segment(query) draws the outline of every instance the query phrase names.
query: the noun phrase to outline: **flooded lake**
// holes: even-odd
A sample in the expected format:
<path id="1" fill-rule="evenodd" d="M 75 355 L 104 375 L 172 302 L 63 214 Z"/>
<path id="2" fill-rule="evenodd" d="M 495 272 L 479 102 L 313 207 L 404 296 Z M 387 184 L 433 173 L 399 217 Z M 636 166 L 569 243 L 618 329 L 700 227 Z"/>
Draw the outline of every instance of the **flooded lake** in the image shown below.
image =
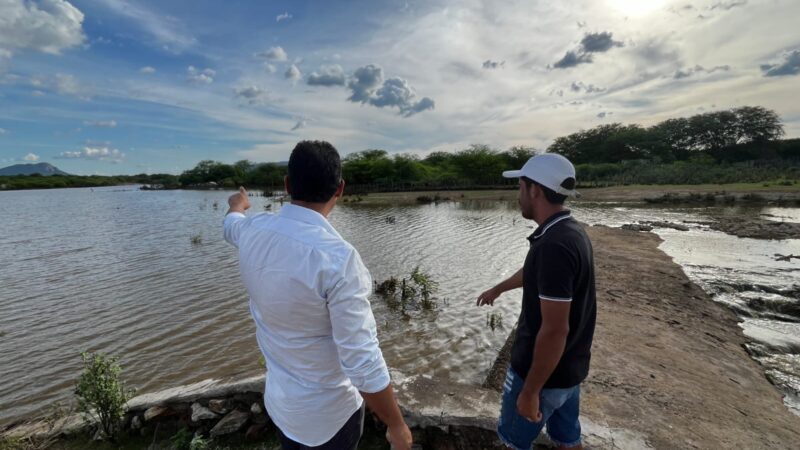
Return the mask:
<path id="1" fill-rule="evenodd" d="M 221 227 L 228 191 L 140 191 L 133 187 L 0 192 L 0 425 L 47 410 L 54 401 L 70 399 L 81 366 L 79 352 L 90 349 L 120 356 L 124 379 L 141 393 L 204 379 L 258 373 L 261 369 L 244 287 L 239 280 L 236 251 L 222 240 Z M 384 356 L 391 367 L 407 374 L 422 373 L 469 383 L 481 383 L 519 312 L 520 292 L 503 295 L 493 309 L 474 307 L 476 295 L 521 267 L 534 224 L 520 218 L 515 202 L 467 202 L 395 207 L 371 207 L 341 204 L 329 218 L 338 231 L 358 249 L 376 281 L 408 275 L 417 265 L 439 282 L 437 306 L 433 311 L 411 311 L 408 319 L 375 295 L 372 299 Z M 800 318 L 797 314 L 800 291 L 800 260 L 775 261 L 774 253 L 800 255 L 800 240 L 769 241 L 737 238 L 693 223 L 689 231 L 655 229 L 666 240 L 661 246 L 690 276 L 717 299 L 734 307 L 744 319 L 744 332 L 754 340 L 751 350 L 769 376 L 789 393 L 800 391 Z M 713 211 L 708 209 L 660 209 L 618 205 L 578 204 L 573 210 L 576 217 L 585 223 L 615 226 L 638 221 L 705 221 Z M 739 212 L 747 214 L 770 214 L 770 220 L 800 221 L 799 209 L 772 208 Z M 254 211 L 281 208 L 276 199 L 253 197 Z M 486 323 L 490 310 L 502 317 L 504 328 L 491 329 Z"/>

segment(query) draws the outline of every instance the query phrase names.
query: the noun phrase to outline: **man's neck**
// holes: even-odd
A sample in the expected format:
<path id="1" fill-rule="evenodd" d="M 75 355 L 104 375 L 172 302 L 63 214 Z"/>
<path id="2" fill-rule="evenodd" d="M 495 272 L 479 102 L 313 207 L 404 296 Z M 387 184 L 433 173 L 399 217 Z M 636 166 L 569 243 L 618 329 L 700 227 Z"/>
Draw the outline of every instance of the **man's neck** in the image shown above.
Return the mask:
<path id="1" fill-rule="evenodd" d="M 558 213 L 565 211 L 567 209 L 562 205 L 553 205 L 544 208 L 540 210 L 535 211 L 534 216 L 534 220 L 537 224 L 541 225 L 545 223 L 549 218 Z"/>
<path id="2" fill-rule="evenodd" d="M 291 204 L 313 210 L 318 213 L 327 218 L 334 206 L 328 202 L 324 203 L 310 202 L 296 200 L 292 200 Z"/>

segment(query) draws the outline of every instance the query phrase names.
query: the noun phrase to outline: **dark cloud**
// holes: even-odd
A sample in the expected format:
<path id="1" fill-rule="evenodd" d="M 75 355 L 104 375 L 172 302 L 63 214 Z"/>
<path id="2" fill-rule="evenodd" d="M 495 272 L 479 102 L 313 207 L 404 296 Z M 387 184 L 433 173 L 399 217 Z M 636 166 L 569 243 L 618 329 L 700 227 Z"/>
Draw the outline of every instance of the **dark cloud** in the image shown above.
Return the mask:
<path id="1" fill-rule="evenodd" d="M 348 83 L 348 86 L 351 90 L 351 96 L 347 99 L 353 102 L 368 103 L 372 94 L 383 82 L 383 71 L 381 67 L 371 64 L 357 69 Z"/>
<path id="2" fill-rule="evenodd" d="M 568 51 L 563 58 L 554 64 L 553 67 L 557 69 L 562 69 L 576 66 L 580 64 L 587 63 L 591 63 L 592 59 L 591 55 L 586 53 L 578 53 L 574 51 Z"/>
<path id="3" fill-rule="evenodd" d="M 416 102 L 414 100 L 416 94 L 407 82 L 407 81 L 398 77 L 394 77 L 385 81 L 381 87 L 371 96 L 369 103 L 378 107 L 398 107 L 402 115 L 408 117 L 419 112 L 434 108 L 435 102 L 431 99 L 426 97 Z"/>
<path id="4" fill-rule="evenodd" d="M 613 114 L 613 112 L 608 112 L 604 111 L 599 113 L 596 115 L 598 118 L 605 118 L 608 116 L 614 115 Z"/>
<path id="5" fill-rule="evenodd" d="M 728 10 L 732 9 L 736 7 L 743 6 L 747 4 L 747 0 L 736 0 L 728 2 L 719 2 L 708 7 L 709 10 L 713 10 L 717 9 Z"/>
<path id="6" fill-rule="evenodd" d="M 614 47 L 622 47 L 623 45 L 621 42 L 613 40 L 613 34 L 609 32 L 602 32 L 598 33 L 587 33 L 581 41 L 581 46 L 584 51 L 588 53 L 601 52 L 605 52 Z"/>
<path id="7" fill-rule="evenodd" d="M 678 79 L 687 78 L 693 76 L 697 74 L 704 73 L 709 74 L 720 71 L 729 71 L 731 66 L 727 65 L 717 66 L 707 69 L 700 65 L 695 66 L 690 68 L 680 69 L 675 72 L 673 76 L 674 79 Z"/>
<path id="8" fill-rule="evenodd" d="M 345 86 L 346 82 L 346 76 L 341 66 L 337 65 L 332 65 L 330 66 L 322 66 L 319 72 L 315 71 L 310 74 L 307 79 L 307 84 L 314 86 Z"/>
<path id="9" fill-rule="evenodd" d="M 608 89 L 604 88 L 598 87 L 592 84 L 587 85 L 582 82 L 579 81 L 571 83 L 570 90 L 574 92 L 584 92 L 588 94 L 605 92 Z"/>
<path id="10" fill-rule="evenodd" d="M 761 70 L 764 72 L 764 76 L 770 77 L 779 76 L 797 75 L 800 71 L 800 50 L 794 50 L 790 52 L 785 52 L 782 56 L 782 61 L 774 64 L 764 64 L 760 66 Z"/>
<path id="11" fill-rule="evenodd" d="M 353 102 L 373 105 L 380 108 L 387 107 L 397 107 L 402 115 L 407 117 L 426 110 L 434 109 L 435 103 L 432 99 L 425 97 L 416 102 L 416 93 L 406 80 L 398 77 L 393 77 L 384 81 L 382 68 L 376 65 L 369 64 L 356 70 L 346 86 L 352 91 L 348 100 Z"/>
<path id="12" fill-rule="evenodd" d="M 504 66 L 505 65 L 505 61 L 500 62 L 489 60 L 487 60 L 483 62 L 482 67 L 485 69 L 496 69 Z"/>
<path id="13" fill-rule="evenodd" d="M 300 119 L 291 129 L 291 131 L 295 131 L 299 129 L 304 128 L 307 126 L 307 120 L 305 119 Z"/>
<path id="14" fill-rule="evenodd" d="M 588 33 L 584 35 L 577 49 L 567 51 L 562 59 L 554 64 L 552 68 L 563 69 L 576 66 L 580 64 L 593 63 L 592 53 L 601 53 L 606 52 L 615 47 L 622 47 L 624 43 L 613 40 L 613 33 L 609 32 L 600 32 L 598 33 Z"/>

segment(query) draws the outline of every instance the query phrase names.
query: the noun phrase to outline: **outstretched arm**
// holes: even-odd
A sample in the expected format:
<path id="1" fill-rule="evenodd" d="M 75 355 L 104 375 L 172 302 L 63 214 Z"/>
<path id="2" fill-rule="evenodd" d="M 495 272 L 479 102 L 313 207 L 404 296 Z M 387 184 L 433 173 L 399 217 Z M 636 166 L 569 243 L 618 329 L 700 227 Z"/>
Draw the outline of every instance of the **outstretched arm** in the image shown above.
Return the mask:
<path id="1" fill-rule="evenodd" d="M 488 305 L 493 305 L 494 301 L 503 293 L 515 289 L 523 287 L 523 271 L 521 267 L 517 272 L 507 279 L 501 282 L 495 286 L 479 295 L 477 302 L 477 306 Z"/>
<path id="2" fill-rule="evenodd" d="M 241 226 L 245 217 L 244 212 L 250 208 L 250 204 L 247 191 L 241 186 L 238 192 L 230 196 L 228 200 L 229 208 L 224 221 L 224 236 L 225 240 L 233 245 L 238 247 L 238 243 Z"/>

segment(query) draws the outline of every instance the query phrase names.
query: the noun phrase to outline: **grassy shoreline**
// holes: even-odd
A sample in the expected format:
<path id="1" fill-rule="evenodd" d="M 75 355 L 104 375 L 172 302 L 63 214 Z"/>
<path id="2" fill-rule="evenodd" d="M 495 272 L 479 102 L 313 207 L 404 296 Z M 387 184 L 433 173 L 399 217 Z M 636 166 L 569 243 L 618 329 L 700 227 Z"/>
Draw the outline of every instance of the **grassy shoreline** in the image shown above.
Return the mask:
<path id="1" fill-rule="evenodd" d="M 768 202 L 781 198 L 790 201 L 800 201 L 800 184 L 785 185 L 777 183 L 738 183 L 733 184 L 669 185 L 633 185 L 578 189 L 582 197 L 572 200 L 573 203 L 594 202 L 644 202 L 662 197 L 666 195 L 681 196 L 716 194 L 723 196 L 732 196 L 739 200 L 750 194 L 751 203 Z M 343 200 L 344 204 L 353 204 L 375 206 L 404 205 L 428 203 L 417 199 L 424 197 L 431 199 L 439 197 L 440 201 L 517 201 L 517 190 L 469 190 L 447 191 L 435 191 L 390 192 L 346 195 Z"/>

